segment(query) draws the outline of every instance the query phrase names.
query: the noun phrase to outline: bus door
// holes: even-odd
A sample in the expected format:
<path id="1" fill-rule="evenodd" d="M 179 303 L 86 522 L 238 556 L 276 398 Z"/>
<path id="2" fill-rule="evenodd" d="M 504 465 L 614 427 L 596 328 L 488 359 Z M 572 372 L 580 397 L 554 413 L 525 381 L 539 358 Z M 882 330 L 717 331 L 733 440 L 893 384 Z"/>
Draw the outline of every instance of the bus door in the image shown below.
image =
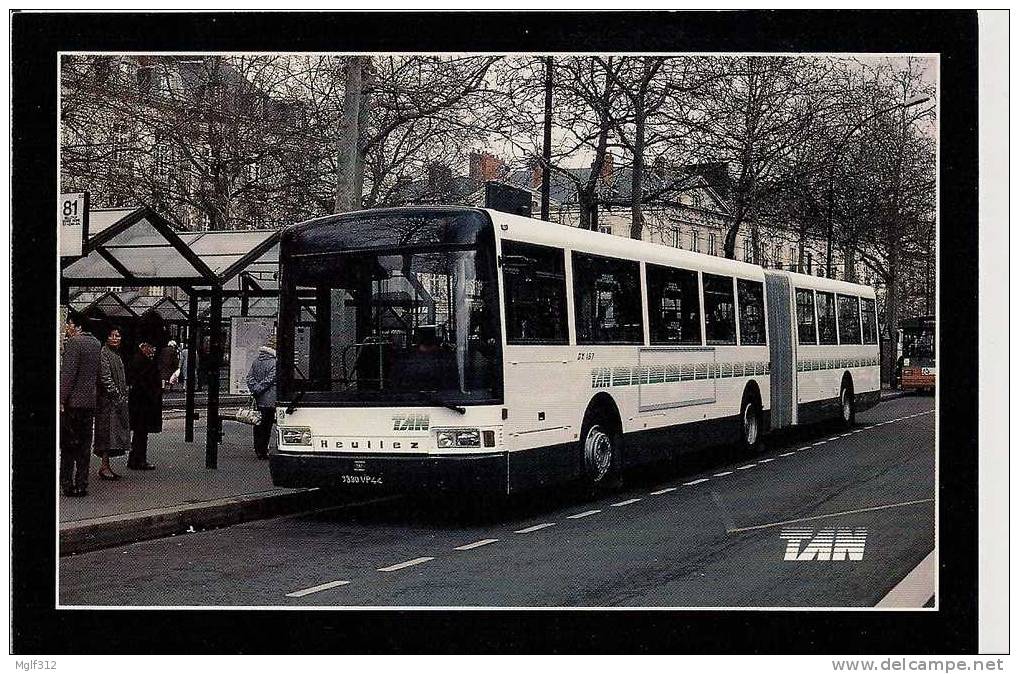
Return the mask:
<path id="1" fill-rule="evenodd" d="M 791 284 L 788 276 L 781 272 L 765 271 L 768 319 L 768 340 L 771 365 L 770 376 L 771 410 L 771 428 L 776 429 L 786 427 L 796 422 L 795 390 L 796 376 L 792 316 Z"/>

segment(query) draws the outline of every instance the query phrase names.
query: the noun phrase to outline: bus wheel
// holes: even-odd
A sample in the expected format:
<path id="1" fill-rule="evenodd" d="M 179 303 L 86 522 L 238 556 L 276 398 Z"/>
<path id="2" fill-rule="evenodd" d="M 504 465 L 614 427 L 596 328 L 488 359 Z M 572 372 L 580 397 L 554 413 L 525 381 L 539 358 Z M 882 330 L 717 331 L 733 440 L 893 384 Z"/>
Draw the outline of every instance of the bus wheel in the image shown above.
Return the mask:
<path id="1" fill-rule="evenodd" d="M 751 394 L 744 397 L 740 415 L 740 448 L 743 453 L 752 454 L 759 452 L 761 447 L 761 417 L 760 406 Z"/>
<path id="2" fill-rule="evenodd" d="M 593 489 L 600 489 L 611 486 L 618 473 L 618 442 L 615 434 L 610 427 L 599 420 L 584 423 L 584 429 L 582 434 L 584 469 L 586 483 Z"/>
<path id="3" fill-rule="evenodd" d="M 845 383 L 843 383 L 840 394 L 840 409 L 841 413 L 840 418 L 842 425 L 847 426 L 852 426 L 855 422 L 855 404 L 853 391 L 851 387 Z"/>

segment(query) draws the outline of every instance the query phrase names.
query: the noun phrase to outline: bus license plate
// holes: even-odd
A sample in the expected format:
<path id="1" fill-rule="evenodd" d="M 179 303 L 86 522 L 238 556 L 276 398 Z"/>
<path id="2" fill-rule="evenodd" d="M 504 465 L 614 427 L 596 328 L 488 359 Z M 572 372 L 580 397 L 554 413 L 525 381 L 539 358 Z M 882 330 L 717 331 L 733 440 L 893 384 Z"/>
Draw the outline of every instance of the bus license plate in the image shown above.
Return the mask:
<path id="1" fill-rule="evenodd" d="M 383 484 L 382 477 L 364 474 L 342 474 L 339 481 L 343 484 L 355 484 L 374 485 L 379 486 Z"/>

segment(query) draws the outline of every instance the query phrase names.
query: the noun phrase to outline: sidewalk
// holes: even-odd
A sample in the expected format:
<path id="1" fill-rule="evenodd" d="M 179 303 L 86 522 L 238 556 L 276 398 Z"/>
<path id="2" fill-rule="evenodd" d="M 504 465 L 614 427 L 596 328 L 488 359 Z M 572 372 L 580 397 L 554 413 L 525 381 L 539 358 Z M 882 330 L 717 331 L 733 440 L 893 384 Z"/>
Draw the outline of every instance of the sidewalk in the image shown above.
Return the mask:
<path id="1" fill-rule="evenodd" d="M 135 471 L 126 469 L 126 457 L 114 458 L 111 463 L 123 479 L 116 481 L 103 481 L 96 476 L 100 459 L 92 456 L 87 498 L 59 497 L 60 543 L 61 554 L 69 554 L 201 529 L 219 527 L 244 521 L 313 509 L 328 504 L 329 495 L 318 490 L 283 489 L 272 486 L 267 462 L 257 460 L 251 447 L 251 426 L 224 420 L 224 433 L 218 456 L 218 470 L 205 469 L 205 419 L 196 422 L 194 443 L 184 443 L 184 419 L 178 418 L 164 419 L 163 432 L 149 436 L 148 460 L 157 467 L 151 471 Z"/>

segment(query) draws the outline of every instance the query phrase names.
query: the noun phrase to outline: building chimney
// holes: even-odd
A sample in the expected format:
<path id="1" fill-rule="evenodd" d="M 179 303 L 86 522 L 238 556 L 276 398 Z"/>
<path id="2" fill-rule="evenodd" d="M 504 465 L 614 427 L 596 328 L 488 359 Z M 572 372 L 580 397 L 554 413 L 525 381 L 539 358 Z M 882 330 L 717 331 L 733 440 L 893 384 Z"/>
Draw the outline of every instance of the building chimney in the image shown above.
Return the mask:
<path id="1" fill-rule="evenodd" d="M 614 166 L 614 157 L 610 154 L 606 153 L 601 167 L 600 178 L 603 183 L 611 183 L 613 178 Z"/>
<path id="2" fill-rule="evenodd" d="M 542 185 L 542 180 L 543 172 L 541 164 L 539 160 L 535 158 L 530 162 L 531 166 L 531 188 L 538 191 Z"/>

